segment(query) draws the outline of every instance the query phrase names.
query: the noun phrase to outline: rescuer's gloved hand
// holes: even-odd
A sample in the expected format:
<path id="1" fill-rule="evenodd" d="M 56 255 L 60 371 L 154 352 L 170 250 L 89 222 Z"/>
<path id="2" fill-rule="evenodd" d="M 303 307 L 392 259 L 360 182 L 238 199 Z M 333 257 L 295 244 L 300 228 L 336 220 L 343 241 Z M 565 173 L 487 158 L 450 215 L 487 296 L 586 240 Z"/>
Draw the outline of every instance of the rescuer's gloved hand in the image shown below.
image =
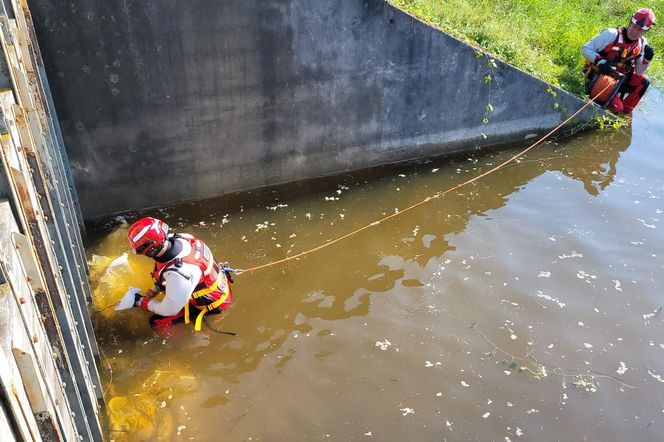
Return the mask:
<path id="1" fill-rule="evenodd" d="M 603 74 L 608 74 L 614 71 L 612 63 L 610 63 L 605 59 L 601 59 L 597 64 L 599 71 Z"/>
<path id="2" fill-rule="evenodd" d="M 126 310 L 135 306 L 136 301 L 136 297 L 140 297 L 140 288 L 130 287 L 125 294 L 120 300 L 115 308 L 116 311 Z"/>
<path id="3" fill-rule="evenodd" d="M 139 307 L 145 310 L 148 310 L 148 304 L 150 300 L 150 298 L 142 296 L 138 293 L 136 293 L 135 296 L 134 301 L 134 305 L 135 307 Z"/>
<path id="4" fill-rule="evenodd" d="M 222 270 L 226 275 L 230 283 L 233 284 L 234 282 L 232 275 L 233 269 L 231 269 L 228 262 L 224 262 L 222 266 Z"/>
<path id="5" fill-rule="evenodd" d="M 644 46 L 644 59 L 649 62 L 652 61 L 652 60 L 654 56 L 654 47 L 648 44 Z"/>

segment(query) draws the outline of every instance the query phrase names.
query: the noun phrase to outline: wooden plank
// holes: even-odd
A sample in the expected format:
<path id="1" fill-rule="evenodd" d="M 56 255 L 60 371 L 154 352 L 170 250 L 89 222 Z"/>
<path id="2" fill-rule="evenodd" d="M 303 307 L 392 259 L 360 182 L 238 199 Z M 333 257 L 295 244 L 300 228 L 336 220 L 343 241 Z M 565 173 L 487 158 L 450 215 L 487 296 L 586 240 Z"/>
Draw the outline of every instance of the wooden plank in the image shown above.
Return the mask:
<path id="1" fill-rule="evenodd" d="M 20 208 L 27 223 L 28 221 L 37 217 L 34 202 L 25 179 L 21 171 L 10 166 L 8 169 L 10 181 L 14 184 L 14 188 L 19 199 L 16 203 L 20 204 Z"/>
<path id="2" fill-rule="evenodd" d="M 13 347 L 12 351 L 21 376 L 26 394 L 30 403 L 31 411 L 35 417 L 37 427 L 42 438 L 47 441 L 58 441 L 63 440 L 53 413 L 53 409 L 46 395 L 46 389 L 35 358 L 29 351 L 22 348 Z"/>
<path id="3" fill-rule="evenodd" d="M 29 246 L 29 238 L 17 232 L 12 232 L 11 236 L 18 260 L 24 271 L 26 280 L 30 285 L 23 288 L 17 287 L 18 292 L 28 294 L 18 299 L 19 309 L 26 326 L 29 335 L 36 335 L 40 336 L 32 345 L 40 366 L 53 407 L 58 411 L 63 433 L 72 437 L 76 435 L 69 413 L 63 387 L 60 380 L 55 362 L 56 358 L 48 344 L 48 338 L 43 328 L 41 314 L 35 301 L 34 293 L 43 291 L 41 276 L 37 273 L 35 257 Z M 27 271 L 30 267 L 33 271 Z"/>
<path id="4" fill-rule="evenodd" d="M 47 386 L 31 381 L 24 384 L 29 393 L 30 403 L 41 417 L 40 422 L 52 421 L 53 402 L 68 403 L 69 419 L 61 419 L 62 423 L 72 421 L 83 439 L 102 440 L 97 402 L 103 398 L 95 358 L 98 353 L 86 302 L 89 291 L 84 270 L 86 263 L 83 248 L 76 253 L 69 247 L 70 243 L 80 243 L 80 232 L 68 228 L 73 224 L 71 190 L 64 187 L 67 177 L 61 168 L 61 151 L 51 148 L 49 140 L 54 139 L 52 124 L 58 124 L 47 114 L 49 103 L 43 92 L 39 69 L 43 69 L 26 1 L 11 0 L 0 13 L 0 38 L 4 61 L 13 89 L 11 94 L 0 94 L 4 123 L 2 129 L 3 163 L 10 179 L 14 204 L 19 212 L 26 237 L 16 235 L 14 244 L 20 247 L 19 252 L 13 251 L 12 258 L 24 265 L 12 264 L 9 270 L 15 283 L 13 291 L 23 324 L 14 321 L 16 342 L 12 348 L 13 355 L 26 379 L 38 376 Z M 63 389 L 67 399 L 56 396 Z M 35 255 L 26 252 L 32 249 Z"/>
<path id="5" fill-rule="evenodd" d="M 11 336 L 10 342 L 4 345 L 6 349 L 10 344 L 15 348 L 19 348 L 24 352 L 30 352 L 38 358 L 37 367 L 40 373 L 38 377 L 43 383 L 42 397 L 47 401 L 46 406 L 40 405 L 36 411 L 37 423 L 41 433 L 49 436 L 51 440 L 62 440 L 61 432 L 67 440 L 77 440 L 78 433 L 74 426 L 68 400 L 65 397 L 65 387 L 62 383 L 57 365 L 60 358 L 52 353 L 51 346 L 42 323 L 42 316 L 33 295 L 33 288 L 39 289 L 43 284 L 39 272 L 31 274 L 35 284 L 29 285 L 24 263 L 34 268 L 36 264 L 27 238 L 19 233 L 10 211 L 8 202 L 0 202 L 0 254 L 0 267 L 7 276 L 13 297 L 15 309 L 6 316 L 10 321 L 0 321 L 0 344 L 2 336 Z M 36 388 L 40 380 L 32 380 L 31 382 Z M 19 254 L 19 250 L 23 250 L 23 255 Z"/>
<path id="6" fill-rule="evenodd" d="M 20 258 L 20 263 L 23 269 L 26 280 L 29 284 L 33 292 L 40 290 L 44 290 L 44 286 L 34 253 L 33 253 L 29 239 L 24 235 L 17 232 L 11 232 L 11 241 Z"/>
<path id="7" fill-rule="evenodd" d="M 12 344 L 12 352 L 23 381 L 24 388 L 32 409 L 33 414 L 49 410 L 48 409 L 43 380 L 30 349 L 23 348 L 19 348 L 15 340 Z"/>
<path id="8" fill-rule="evenodd" d="M 21 384 L 20 374 L 14 362 L 13 358 L 8 357 L 1 345 L 0 348 L 0 387 L 11 412 L 12 420 L 21 439 L 25 441 L 36 440 L 41 440 L 34 416 L 30 412 L 30 405 Z M 0 297 L 4 297 L 9 296 L 8 289 L 3 292 L 0 287 Z"/>

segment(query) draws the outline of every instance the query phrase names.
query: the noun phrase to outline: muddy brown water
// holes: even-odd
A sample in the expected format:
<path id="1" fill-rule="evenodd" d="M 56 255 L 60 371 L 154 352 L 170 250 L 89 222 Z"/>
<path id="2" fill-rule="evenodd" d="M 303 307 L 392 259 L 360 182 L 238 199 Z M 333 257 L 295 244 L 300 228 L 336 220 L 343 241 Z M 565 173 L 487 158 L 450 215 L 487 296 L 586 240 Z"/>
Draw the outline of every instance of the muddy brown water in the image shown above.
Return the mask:
<path id="1" fill-rule="evenodd" d="M 478 441 L 651 441 L 664 440 L 664 314 L 659 314 L 662 304 L 664 184 L 663 179 L 664 99 L 654 90 L 628 129 L 618 132 L 591 131 L 568 139 L 548 143 L 513 164 L 462 189 L 296 261 L 236 276 L 234 306 L 221 317 L 210 317 L 200 334 L 183 324 L 169 336 L 158 336 L 147 326 L 147 314 L 141 310 L 93 316 L 104 358 L 99 362 L 106 396 L 152 400 L 152 428 L 140 432 L 109 424 L 109 440 L 176 440 L 279 441 L 283 440 Z M 377 179 L 349 175 L 320 184 L 315 192 L 299 188 L 262 194 L 260 203 L 249 194 L 241 197 L 231 211 L 217 200 L 147 213 L 161 217 L 178 231 L 193 233 L 208 242 L 218 258 L 242 269 L 262 264 L 310 249 L 481 173 L 518 152 L 512 151 L 400 166 Z M 112 233 L 92 233 L 87 253 L 114 258 L 126 251 L 125 226 Z M 150 390 L 155 369 L 187 374 L 160 387 L 159 395 Z M 147 272 L 149 260 L 132 256 L 131 261 Z M 215 333 L 212 328 L 234 332 L 236 336 Z"/>

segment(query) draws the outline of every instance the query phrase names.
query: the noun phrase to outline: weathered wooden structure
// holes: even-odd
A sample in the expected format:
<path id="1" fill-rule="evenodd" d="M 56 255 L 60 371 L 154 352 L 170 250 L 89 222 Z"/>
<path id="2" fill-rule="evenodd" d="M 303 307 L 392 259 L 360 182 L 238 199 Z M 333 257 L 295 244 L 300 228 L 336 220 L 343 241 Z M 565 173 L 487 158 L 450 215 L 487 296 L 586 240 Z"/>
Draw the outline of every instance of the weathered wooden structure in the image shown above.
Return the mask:
<path id="1" fill-rule="evenodd" d="M 90 296 L 87 278 L 87 265 L 80 234 L 82 221 L 46 79 L 27 4 L 20 0 L 5 0 L 0 7 L 0 112 L 0 156 L 2 160 L 0 179 L 0 436 L 1 441 L 24 440 L 103 440 L 98 414 L 102 393 L 97 369 L 98 351 L 87 306 Z"/>

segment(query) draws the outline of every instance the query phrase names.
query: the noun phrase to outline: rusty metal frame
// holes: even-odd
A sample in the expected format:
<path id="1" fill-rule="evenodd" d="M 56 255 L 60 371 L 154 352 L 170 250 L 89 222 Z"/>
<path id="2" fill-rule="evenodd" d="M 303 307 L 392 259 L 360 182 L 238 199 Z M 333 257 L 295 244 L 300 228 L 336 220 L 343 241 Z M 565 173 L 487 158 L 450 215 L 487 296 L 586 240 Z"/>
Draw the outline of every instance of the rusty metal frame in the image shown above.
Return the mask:
<path id="1" fill-rule="evenodd" d="M 33 275 L 26 275 L 34 292 L 34 301 L 41 315 L 41 323 L 53 353 L 53 359 L 69 409 L 69 416 L 59 416 L 59 425 L 70 418 L 83 440 L 103 440 L 98 413 L 100 403 L 103 399 L 97 365 L 99 353 L 88 309 L 90 295 L 87 264 L 81 236 L 83 223 L 49 89 L 27 3 L 21 0 L 7 0 L 0 5 L 0 64 L 6 64 L 6 72 L 11 80 L 13 95 L 4 95 L 1 130 L 0 155 L 12 196 L 12 208 L 18 215 L 18 224 L 25 234 L 36 259 L 35 266 L 23 267 Z M 25 373 L 31 373 L 33 360 L 20 349 L 14 355 L 14 360 L 23 359 Z M 39 430 L 48 439 L 57 438 L 58 427 L 46 419 L 46 426 Z"/>

